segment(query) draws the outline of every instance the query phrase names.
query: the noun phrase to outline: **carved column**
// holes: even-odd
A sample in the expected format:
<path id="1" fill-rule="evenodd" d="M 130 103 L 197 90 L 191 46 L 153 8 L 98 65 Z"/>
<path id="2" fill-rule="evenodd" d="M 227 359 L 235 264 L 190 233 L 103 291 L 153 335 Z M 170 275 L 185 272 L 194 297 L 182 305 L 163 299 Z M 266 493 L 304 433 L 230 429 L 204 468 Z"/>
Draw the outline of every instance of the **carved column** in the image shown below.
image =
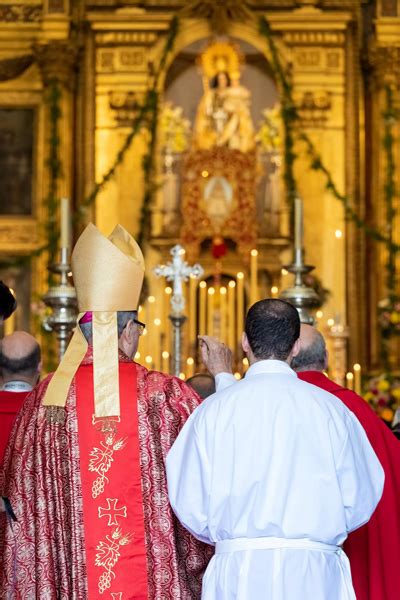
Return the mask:
<path id="1" fill-rule="evenodd" d="M 34 51 L 35 58 L 41 73 L 44 88 L 43 93 L 47 109 L 46 122 L 50 124 L 50 111 L 48 103 L 48 99 L 52 89 L 57 88 L 60 94 L 59 100 L 60 116 L 58 123 L 58 130 L 59 140 L 58 155 L 61 162 L 61 175 L 58 186 L 57 193 L 58 198 L 65 196 L 73 200 L 74 163 L 73 156 L 74 132 L 74 98 L 77 52 L 76 46 L 71 42 L 53 41 L 46 44 L 34 44 Z M 48 156 L 50 143 L 48 126 L 45 131 L 47 136 L 46 143 L 47 150 L 44 157 Z"/>
<path id="2" fill-rule="evenodd" d="M 384 197 L 387 173 L 387 160 L 383 142 L 385 124 L 383 114 L 386 109 L 387 99 L 387 86 L 391 89 L 394 108 L 400 110 L 400 19 L 396 19 L 398 27 L 397 44 L 390 29 L 388 34 L 378 25 L 376 38 L 370 46 L 367 67 L 368 86 L 365 93 L 371 98 L 366 115 L 366 130 L 369 141 L 366 151 L 366 159 L 369 163 L 370 176 L 369 183 L 371 191 L 368 200 L 368 216 L 371 222 L 387 235 L 389 225 L 387 219 Z M 369 270 L 368 293 L 370 317 L 371 355 L 370 359 L 372 367 L 381 367 L 381 347 L 380 332 L 377 320 L 377 303 L 388 296 L 385 267 L 388 256 L 386 247 L 369 239 L 368 244 L 368 254 L 371 266 Z M 400 134 L 400 126 L 398 122 L 392 121 L 394 139 L 393 150 L 395 165 L 395 177 L 397 190 L 400 182 L 398 175 L 400 156 L 398 145 Z M 397 369 L 400 351 L 397 337 L 389 342 L 389 359 L 393 369 Z M 390 222 L 395 242 L 400 243 L 400 220 L 398 216 L 395 222 Z M 396 258 L 397 273 L 400 268 L 400 256 Z M 398 202 L 394 199 L 395 209 Z"/>

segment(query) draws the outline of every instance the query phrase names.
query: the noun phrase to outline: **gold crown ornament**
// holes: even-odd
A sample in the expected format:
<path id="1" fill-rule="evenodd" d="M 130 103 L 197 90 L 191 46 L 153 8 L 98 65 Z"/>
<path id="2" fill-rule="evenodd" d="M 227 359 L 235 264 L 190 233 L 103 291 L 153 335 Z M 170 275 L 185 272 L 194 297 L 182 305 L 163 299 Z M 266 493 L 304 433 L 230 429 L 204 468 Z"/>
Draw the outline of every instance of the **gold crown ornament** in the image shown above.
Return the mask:
<path id="1" fill-rule="evenodd" d="M 117 311 L 137 311 L 145 271 L 143 255 L 137 243 L 122 226 L 117 225 L 109 237 L 104 237 L 93 224 L 89 224 L 79 238 L 73 250 L 71 259 L 73 276 L 77 295 L 79 311 L 75 332 L 59 365 L 50 382 L 43 400 L 43 406 L 64 407 L 72 380 L 87 351 L 88 344 L 79 326 L 80 321 L 87 311 L 92 313 L 94 403 L 94 413 L 96 417 L 120 416 L 119 397 L 118 344 Z"/>

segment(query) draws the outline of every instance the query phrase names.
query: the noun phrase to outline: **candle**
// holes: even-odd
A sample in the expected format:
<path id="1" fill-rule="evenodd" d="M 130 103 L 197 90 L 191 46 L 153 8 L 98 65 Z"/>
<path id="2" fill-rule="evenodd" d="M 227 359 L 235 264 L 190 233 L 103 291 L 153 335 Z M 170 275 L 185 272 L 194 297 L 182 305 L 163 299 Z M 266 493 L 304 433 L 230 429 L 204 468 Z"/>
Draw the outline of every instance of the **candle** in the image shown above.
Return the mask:
<path id="1" fill-rule="evenodd" d="M 187 364 L 187 370 L 186 377 L 188 378 L 192 376 L 194 372 L 194 360 L 192 357 L 188 357 L 186 362 Z"/>
<path id="2" fill-rule="evenodd" d="M 354 388 L 354 376 L 352 372 L 348 372 L 347 374 L 346 372 L 346 386 L 348 389 L 353 390 Z"/>
<path id="3" fill-rule="evenodd" d="M 244 276 L 242 272 L 238 272 L 237 275 L 237 342 L 239 347 L 241 347 L 241 342 L 244 325 Z"/>
<path id="4" fill-rule="evenodd" d="M 357 394 L 361 395 L 362 390 L 361 379 L 361 365 L 357 363 L 353 365 L 354 377 L 354 390 Z"/>
<path id="5" fill-rule="evenodd" d="M 155 318 L 153 322 L 154 328 L 154 338 L 152 346 L 153 347 L 154 365 L 155 370 L 160 370 L 161 366 L 160 342 L 161 340 L 161 318 Z"/>
<path id="6" fill-rule="evenodd" d="M 9 316 L 6 320 L 3 321 L 3 334 L 4 336 L 11 335 L 15 330 L 15 311 L 13 314 Z"/>
<path id="7" fill-rule="evenodd" d="M 279 289 L 277 286 L 272 286 L 271 289 L 271 294 L 272 298 L 276 298 L 278 297 Z"/>
<path id="8" fill-rule="evenodd" d="M 207 289 L 207 285 L 205 281 L 201 281 L 199 285 L 200 290 L 199 305 L 200 320 L 199 325 L 199 335 L 206 335 L 206 307 Z"/>
<path id="9" fill-rule="evenodd" d="M 299 198 L 295 198 L 294 205 L 295 212 L 294 215 L 294 246 L 295 250 L 303 250 L 303 201 Z"/>
<path id="10" fill-rule="evenodd" d="M 226 334 L 226 321 L 227 313 L 226 309 L 227 295 L 226 297 L 227 291 L 226 287 L 221 287 L 220 290 L 220 338 L 223 343 L 227 343 Z"/>
<path id="11" fill-rule="evenodd" d="M 60 247 L 70 249 L 70 214 L 69 199 L 64 197 L 60 201 L 60 219 L 61 223 L 60 232 Z"/>
<path id="12" fill-rule="evenodd" d="M 258 274 L 258 252 L 256 249 L 252 249 L 250 255 L 251 255 L 250 260 L 250 305 L 254 304 L 258 298 L 258 280 L 257 282 Z"/>
<path id="13" fill-rule="evenodd" d="M 162 354 L 162 369 L 163 373 L 169 373 L 169 356 L 170 356 L 168 351 L 163 351 Z"/>
<path id="14" fill-rule="evenodd" d="M 215 290 L 212 286 L 208 290 L 207 314 L 207 335 L 211 336 L 214 335 L 214 298 Z"/>
<path id="15" fill-rule="evenodd" d="M 188 326 L 189 336 L 189 345 L 191 349 L 196 346 L 196 316 L 197 318 L 196 309 L 196 303 L 197 281 L 191 274 L 189 281 L 189 322 Z"/>
<path id="16" fill-rule="evenodd" d="M 228 345 L 230 349 L 234 352 L 235 348 L 235 293 L 236 283 L 234 280 L 230 280 L 228 286 L 228 325 L 227 329 L 228 333 Z"/>

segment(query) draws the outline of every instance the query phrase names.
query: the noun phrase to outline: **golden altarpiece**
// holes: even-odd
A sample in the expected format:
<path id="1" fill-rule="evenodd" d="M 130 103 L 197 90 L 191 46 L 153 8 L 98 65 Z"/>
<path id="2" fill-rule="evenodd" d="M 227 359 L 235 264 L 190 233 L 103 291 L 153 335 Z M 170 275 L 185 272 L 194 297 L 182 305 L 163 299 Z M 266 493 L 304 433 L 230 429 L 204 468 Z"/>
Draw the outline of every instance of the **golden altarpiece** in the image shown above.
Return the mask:
<path id="1" fill-rule="evenodd" d="M 164 327 L 169 289 L 152 275 L 152 267 L 168 260 L 171 247 L 180 242 L 186 248 L 188 259 L 200 262 L 205 270 L 203 285 L 187 284 L 187 306 L 197 314 L 188 317 L 186 355 L 193 355 L 193 340 L 202 323 L 234 346 L 239 342 L 228 320 L 212 316 L 229 311 L 232 294 L 235 304 L 277 294 L 289 285 L 291 276 L 281 269 L 291 260 L 292 239 L 282 164 L 284 134 L 278 131 L 279 144 L 263 149 L 260 133 L 264 111 L 276 112 L 282 90 L 272 67 L 271 50 L 258 28 L 257 18 L 265 16 L 293 87 L 293 95 L 302 127 L 317 148 L 339 191 L 346 194 L 358 215 L 382 226 L 386 224 L 382 198 L 385 182 L 385 156 L 382 144 L 382 114 L 387 84 L 391 86 L 394 102 L 399 107 L 400 55 L 400 0 L 355 1 L 349 0 L 276 0 L 183 2 L 178 0 L 0 0 L 0 137 L 3 184 L 0 188 L 0 250 L 2 258 L 27 256 L 43 245 L 48 217 L 46 200 L 49 184 L 46 163 L 51 142 L 50 109 L 45 95 L 54 80 L 60 86 L 59 149 L 62 168 L 57 183 L 57 196 L 70 198 L 76 214 L 122 148 L 161 57 L 173 15 L 179 15 L 179 29 L 159 80 L 161 118 L 176 120 L 178 129 L 160 131 L 156 155 L 150 229 L 145 247 L 149 301 L 144 304 L 145 317 L 153 328 Z M 306 261 L 316 267 L 315 274 L 330 293 L 319 314 L 319 327 L 328 334 L 333 322 L 332 348 L 348 343 L 347 369 L 356 361 L 369 370 L 380 366 L 376 305 L 386 295 L 384 271 L 385 249 L 345 218 L 343 206 L 330 192 L 321 173 L 310 168 L 309 159 L 297 141 L 294 169 L 298 192 L 304 203 Z M 142 161 L 149 143 L 149 132 L 142 128 L 129 147 L 122 161 L 74 230 L 75 238 L 85 222 L 92 219 L 105 234 L 118 222 L 137 236 L 145 189 Z M 1 270 L 1 277 L 17 291 L 20 305 L 13 326 L 38 331 L 38 300 L 47 287 L 47 254 L 43 253 L 28 265 L 23 263 Z M 155 351 L 154 367 L 165 368 L 162 357 L 169 342 L 167 329 L 156 340 L 143 341 L 142 358 Z M 398 165 L 400 149 L 398 143 L 393 152 Z M 396 121 L 394 136 L 400 135 Z"/>

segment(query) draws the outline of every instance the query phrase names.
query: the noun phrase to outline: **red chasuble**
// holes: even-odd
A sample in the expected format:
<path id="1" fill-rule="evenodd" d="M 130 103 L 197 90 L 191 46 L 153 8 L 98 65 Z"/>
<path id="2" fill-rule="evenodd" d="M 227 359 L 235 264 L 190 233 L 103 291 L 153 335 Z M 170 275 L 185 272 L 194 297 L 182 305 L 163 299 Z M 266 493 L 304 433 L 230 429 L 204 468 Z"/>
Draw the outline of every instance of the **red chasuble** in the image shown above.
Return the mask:
<path id="1" fill-rule="evenodd" d="M 315 385 L 337 396 L 356 416 L 365 430 L 369 440 L 385 472 L 385 484 L 382 498 L 370 521 L 364 526 L 350 534 L 343 546 L 350 560 L 353 582 L 357 600 L 394 600 L 400 597 L 398 577 L 400 570 L 400 442 L 362 398 L 353 392 L 338 385 L 316 370 L 298 373 L 298 378 Z"/>
<path id="2" fill-rule="evenodd" d="M 4 458 L 4 470 L 0 492 L 9 497 L 18 519 L 12 529 L 3 516 L 0 532 L 4 537 L 3 551 L 0 555 L 0 588 L 5 597 L 21 600 L 45 598 L 49 600 L 146 600 L 194 600 L 200 598 L 202 576 L 213 549 L 197 541 L 179 524 L 169 505 L 164 464 L 167 453 L 189 415 L 200 401 L 196 394 L 179 379 L 145 369 L 120 355 L 120 418 L 97 419 L 93 417 L 92 356 L 90 349 L 70 388 L 63 423 L 52 421 L 46 408 L 41 403 L 50 378 L 41 383 L 27 399 L 18 416 Z"/>
<path id="3" fill-rule="evenodd" d="M 21 407 L 26 397 L 30 392 L 26 391 L 22 392 L 0 391 L 0 464 L 2 460 L 5 448 L 7 444 L 11 430 L 15 421 L 15 418 Z"/>

